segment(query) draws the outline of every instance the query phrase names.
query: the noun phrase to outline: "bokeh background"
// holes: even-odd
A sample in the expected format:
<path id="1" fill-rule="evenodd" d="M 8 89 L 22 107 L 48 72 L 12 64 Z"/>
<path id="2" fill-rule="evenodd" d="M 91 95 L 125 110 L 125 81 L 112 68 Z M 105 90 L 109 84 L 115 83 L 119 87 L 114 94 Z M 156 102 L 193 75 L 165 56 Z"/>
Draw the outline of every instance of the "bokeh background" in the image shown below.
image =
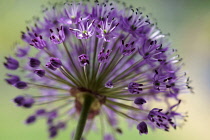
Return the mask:
<path id="1" fill-rule="evenodd" d="M 170 133 L 160 130 L 154 132 L 150 131 L 148 135 L 144 136 L 140 136 L 135 128 L 129 130 L 126 124 L 122 123 L 122 129 L 125 133 L 117 138 L 120 140 L 196 140 L 210 140 L 210 78 L 210 0 L 130 0 L 126 3 L 137 6 L 146 7 L 145 13 L 152 13 L 152 17 L 155 17 L 158 23 L 159 28 L 165 33 L 170 33 L 170 39 L 172 42 L 174 48 L 178 49 L 178 53 L 184 58 L 185 66 L 184 68 L 193 81 L 192 85 L 194 88 L 195 94 L 186 94 L 182 96 L 183 100 L 183 104 L 181 105 L 180 110 L 189 112 L 189 117 L 185 125 L 177 130 L 172 130 Z M 14 96 L 21 94 L 21 91 L 7 85 L 4 81 L 6 71 L 4 67 L 0 64 L 0 140 L 44 140 L 48 139 L 45 123 L 44 121 L 39 121 L 31 126 L 27 126 L 23 124 L 24 120 L 32 111 L 17 108 L 11 101 Z M 25 30 L 27 20 L 31 19 L 35 15 L 41 15 L 41 10 L 40 6 L 50 0 L 0 0 L 0 63 L 2 64 L 5 56 L 12 54 L 14 49 L 13 44 L 16 42 L 20 42 L 20 31 Z M 70 139 L 70 129 L 76 125 L 72 122 L 67 130 L 59 134 L 56 140 L 66 140 Z M 91 133 L 88 140 L 99 140 L 101 134 Z"/>

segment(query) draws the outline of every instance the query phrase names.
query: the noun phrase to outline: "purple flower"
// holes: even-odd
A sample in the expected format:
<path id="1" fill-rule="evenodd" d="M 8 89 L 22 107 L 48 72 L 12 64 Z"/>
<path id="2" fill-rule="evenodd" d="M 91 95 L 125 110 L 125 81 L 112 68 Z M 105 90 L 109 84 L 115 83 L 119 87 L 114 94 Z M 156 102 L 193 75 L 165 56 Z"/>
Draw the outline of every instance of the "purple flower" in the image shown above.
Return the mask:
<path id="1" fill-rule="evenodd" d="M 15 59 L 11 57 L 6 57 L 4 58 L 8 61 L 4 63 L 4 65 L 7 69 L 12 70 L 16 70 L 19 66 L 19 62 Z"/>
<path id="2" fill-rule="evenodd" d="M 29 116 L 26 120 L 25 123 L 27 124 L 31 124 L 35 122 L 36 120 L 36 116 L 32 115 L 33 116 Z"/>
<path id="3" fill-rule="evenodd" d="M 39 76 L 39 77 L 43 77 L 45 74 L 45 70 L 39 69 L 38 69 L 33 72 Z"/>
<path id="4" fill-rule="evenodd" d="M 75 33 L 75 36 L 79 39 L 87 39 L 91 37 L 94 33 L 94 28 L 93 26 L 94 20 L 92 21 L 86 20 L 88 21 L 79 22 L 78 24 L 79 28 L 78 29 L 76 28 L 77 29 L 70 28 L 70 32 L 71 30 L 74 35 Z"/>
<path id="5" fill-rule="evenodd" d="M 148 134 L 148 130 L 147 125 L 145 122 L 142 122 L 137 125 L 137 129 L 138 129 L 140 134 Z"/>
<path id="6" fill-rule="evenodd" d="M 138 94 L 142 92 L 143 88 L 142 89 L 143 84 L 140 84 L 132 82 L 128 85 L 128 89 L 130 93 L 134 94 Z"/>
<path id="7" fill-rule="evenodd" d="M 22 81 L 18 81 L 17 84 L 16 82 L 14 86 L 19 89 L 25 89 L 27 87 L 27 83 L 26 83 Z"/>
<path id="8" fill-rule="evenodd" d="M 141 105 L 146 103 L 146 100 L 140 97 L 139 97 L 135 99 L 134 102 L 136 105 Z"/>
<path id="9" fill-rule="evenodd" d="M 124 55 L 131 55 L 136 49 L 134 46 L 134 41 L 128 44 L 126 44 L 125 45 L 124 40 L 122 40 L 121 53 Z"/>
<path id="10" fill-rule="evenodd" d="M 108 81 L 105 85 L 105 87 L 109 88 L 113 88 L 114 87 L 112 81 Z"/>
<path id="11" fill-rule="evenodd" d="M 40 109 L 36 111 L 36 115 L 38 116 L 42 116 L 42 115 L 46 114 L 46 110 L 44 109 Z"/>
<path id="12" fill-rule="evenodd" d="M 14 101 L 18 106 L 22 106 L 23 105 L 25 100 L 24 96 L 17 96 L 14 100 Z"/>
<path id="13" fill-rule="evenodd" d="M 58 58 L 50 58 L 50 62 L 53 67 L 58 68 L 62 66 L 62 63 L 60 59 Z"/>
<path id="14" fill-rule="evenodd" d="M 89 64 L 89 59 L 87 55 L 85 54 L 81 54 L 83 55 L 78 56 L 78 60 L 79 60 L 81 66 L 87 66 L 85 65 Z"/>
<path id="15" fill-rule="evenodd" d="M 52 65 L 51 62 L 49 62 L 46 64 L 46 68 L 47 67 L 52 70 L 55 71 L 57 68 Z"/>
<path id="16" fill-rule="evenodd" d="M 63 17 L 59 20 L 62 22 L 66 24 L 77 24 L 81 19 L 80 20 L 81 14 L 80 10 L 81 6 L 77 4 L 74 4 L 76 3 L 70 4 L 66 3 L 65 6 L 65 12 L 67 16 L 68 17 Z"/>
<path id="17" fill-rule="evenodd" d="M 55 57 L 51 58 L 50 57 L 50 62 L 47 63 L 46 66 L 47 67 L 52 70 L 55 71 L 56 69 L 61 67 L 62 65 L 62 63 L 60 59 L 58 58 L 53 58 Z M 40 77 L 44 76 L 45 72 L 43 71 L 38 71 L 42 73 L 41 76 L 39 74 Z"/>
<path id="18" fill-rule="evenodd" d="M 156 126 L 165 130 L 168 131 L 170 126 L 168 125 L 173 124 L 174 124 L 172 121 L 172 120 L 169 116 L 164 113 L 162 113 L 162 109 L 155 108 L 151 110 L 148 116 L 148 119 L 156 125 Z"/>
<path id="19" fill-rule="evenodd" d="M 143 58 L 149 62 L 159 61 L 160 62 L 164 61 L 164 57 L 163 60 L 161 57 L 162 53 L 163 53 L 167 50 L 165 49 L 161 49 L 162 45 L 163 44 L 157 44 L 157 43 L 156 39 L 155 41 L 145 41 L 142 46 L 143 47 L 138 49 L 139 53 L 139 54 L 143 56 Z"/>
<path id="20" fill-rule="evenodd" d="M 96 30 L 98 33 L 97 37 L 99 38 L 103 38 L 105 40 L 103 41 L 110 42 L 111 40 L 112 39 L 113 39 L 117 37 L 116 32 L 115 34 L 115 30 L 119 24 L 118 22 L 116 25 L 113 25 L 114 20 L 112 20 L 109 24 L 108 19 L 105 21 L 100 21 L 97 26 L 99 28 L 96 28 Z"/>
<path id="21" fill-rule="evenodd" d="M 63 41 L 64 43 L 65 38 L 64 29 L 63 31 L 63 26 L 61 26 L 59 30 L 59 28 L 57 28 L 57 33 L 56 33 L 52 31 L 54 30 L 50 29 L 51 34 L 50 39 L 53 43 L 58 44 L 62 43 Z"/>
<path id="22" fill-rule="evenodd" d="M 180 98 L 180 94 L 185 93 L 192 92 L 191 81 L 182 70 L 182 60 L 171 47 L 167 37 L 158 29 L 157 25 L 151 22 L 148 16 L 144 16 L 139 8 L 133 10 L 126 6 L 111 1 L 97 2 L 93 5 L 87 2 L 75 3 L 56 4 L 51 8 L 45 9 L 43 19 L 38 20 L 34 20 L 35 26 L 27 27 L 25 32 L 22 32 L 22 40 L 26 43 L 24 46 L 32 45 L 31 49 L 23 48 L 19 45 L 15 52 L 17 59 L 12 57 L 6 57 L 5 67 L 10 70 L 15 70 L 19 68 L 17 73 L 22 72 L 21 76 L 14 74 L 8 74 L 5 80 L 8 84 L 20 89 L 38 89 L 38 94 L 18 96 L 13 100 L 16 105 L 23 108 L 32 108 L 35 104 L 37 107 L 36 111 L 25 120 L 26 124 L 31 124 L 36 122 L 40 118 L 45 119 L 50 139 L 54 138 L 63 130 L 70 125 L 73 117 L 77 120 L 82 112 L 86 114 L 81 116 L 86 116 L 86 124 L 84 130 L 87 133 L 97 126 L 97 117 L 102 118 L 103 127 L 112 128 L 113 133 L 122 134 L 122 129 L 118 127 L 118 115 L 123 116 L 128 122 L 130 127 L 135 125 L 140 134 L 147 134 L 149 128 L 169 131 L 170 127 L 176 128 L 185 120 L 186 114 L 179 113 L 177 107 L 181 105 Z M 114 140 L 117 138 L 105 131 L 103 136 L 104 140 Z M 163 106 L 166 106 L 165 110 L 158 109 Z M 171 101 L 179 102 L 176 104 L 171 104 Z M 154 102 L 152 105 L 157 108 L 151 108 L 151 103 Z M 81 134 L 79 139 L 85 138 Z M 75 136 L 79 134 L 75 131 Z M 80 123 L 81 119 L 78 119 L 80 124 L 85 122 Z M 30 58 L 29 62 L 26 58 Z"/>
<path id="23" fill-rule="evenodd" d="M 121 25 L 124 30 L 131 33 L 134 37 L 136 37 L 140 35 L 141 35 L 142 29 L 145 26 L 149 24 L 150 24 L 149 20 L 148 18 L 143 16 L 142 14 L 143 13 L 137 10 L 135 12 L 132 8 L 130 11 L 132 13 L 127 16 L 122 15 L 121 18 L 122 25 Z"/>
<path id="24" fill-rule="evenodd" d="M 21 47 L 18 47 L 17 50 L 16 55 L 15 53 L 16 57 L 21 57 L 19 58 L 26 56 L 28 54 L 29 48 L 30 47 L 23 47 L 25 48 Z"/>
<path id="25" fill-rule="evenodd" d="M 55 119 L 58 115 L 57 111 L 56 110 L 52 110 L 54 111 L 49 112 L 48 117 L 52 119 Z"/>
<path id="26" fill-rule="evenodd" d="M 34 99 L 30 97 L 18 96 L 15 98 L 14 97 L 14 102 L 19 106 L 21 106 L 25 108 L 31 108 L 34 103 L 35 103 Z"/>
<path id="27" fill-rule="evenodd" d="M 42 39 L 44 38 L 40 35 L 38 36 L 35 32 L 34 36 L 36 37 L 33 39 L 32 38 L 30 45 L 33 46 L 38 49 L 44 49 L 46 46 L 46 41 Z"/>
<path id="28" fill-rule="evenodd" d="M 58 131 L 56 127 L 52 126 L 49 128 L 49 137 L 52 138 L 56 137 L 58 133 Z"/>
<path id="29" fill-rule="evenodd" d="M 30 67 L 34 68 L 39 67 L 39 66 L 41 63 L 38 59 L 34 58 L 30 58 L 29 65 Z"/>
<path id="30" fill-rule="evenodd" d="M 111 50 L 107 50 L 105 54 L 105 50 L 103 47 L 102 49 L 98 55 L 98 60 L 100 63 L 104 63 L 108 61 L 109 56 L 111 52 Z"/>
<path id="31" fill-rule="evenodd" d="M 20 80 L 19 76 L 8 74 L 6 75 L 10 78 L 6 79 L 4 80 L 6 80 L 8 84 L 13 85 L 20 81 Z"/>

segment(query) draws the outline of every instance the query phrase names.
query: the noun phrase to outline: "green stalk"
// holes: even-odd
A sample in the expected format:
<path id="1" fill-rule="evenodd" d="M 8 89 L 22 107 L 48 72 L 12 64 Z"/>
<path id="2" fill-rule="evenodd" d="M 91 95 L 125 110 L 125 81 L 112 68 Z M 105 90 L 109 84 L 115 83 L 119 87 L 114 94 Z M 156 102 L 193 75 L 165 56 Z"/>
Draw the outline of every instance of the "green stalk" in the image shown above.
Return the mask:
<path id="1" fill-rule="evenodd" d="M 76 132 L 74 136 L 73 140 L 80 140 L 82 136 L 83 131 L 85 127 L 86 122 L 90 108 L 93 101 L 93 97 L 89 95 L 86 95 L 84 99 L 84 101 L 82 109 L 80 116 L 79 121 L 77 125 Z"/>

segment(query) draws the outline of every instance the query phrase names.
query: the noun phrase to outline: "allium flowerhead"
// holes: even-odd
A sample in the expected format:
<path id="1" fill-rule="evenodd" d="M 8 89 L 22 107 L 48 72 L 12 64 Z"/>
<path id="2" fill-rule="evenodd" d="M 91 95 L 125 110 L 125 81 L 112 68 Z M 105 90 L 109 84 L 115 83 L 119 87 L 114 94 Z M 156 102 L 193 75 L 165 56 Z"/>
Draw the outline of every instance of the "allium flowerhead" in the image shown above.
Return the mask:
<path id="1" fill-rule="evenodd" d="M 128 120 L 130 126 L 135 125 L 140 134 L 148 134 L 148 127 L 162 129 L 168 132 L 171 127 L 175 128 L 181 124 L 181 121 L 185 119 L 186 115 L 182 113 L 177 113 L 176 108 L 181 104 L 180 94 L 188 92 L 193 89 L 189 85 L 190 81 L 182 70 L 182 60 L 170 46 L 166 39 L 166 35 L 162 34 L 153 22 L 147 16 L 142 13 L 140 8 L 132 9 L 117 3 L 107 0 L 102 3 L 96 1 L 93 5 L 90 2 L 55 4 L 43 10 L 44 18 L 34 21 L 35 26 L 29 25 L 26 32 L 23 32 L 21 36 L 26 45 L 22 48 L 18 47 L 15 53 L 17 57 L 6 57 L 5 68 L 24 72 L 25 76 L 18 76 L 14 74 L 7 74 L 6 82 L 11 85 L 19 89 L 39 88 L 40 92 L 32 95 L 28 93 L 14 98 L 14 102 L 18 107 L 29 108 L 35 107 L 38 109 L 26 119 L 25 124 L 31 124 L 37 121 L 41 118 L 45 118 L 47 123 L 50 139 L 56 137 L 60 131 L 66 128 L 71 121 L 76 120 L 86 104 L 86 97 L 90 97 L 91 101 L 87 117 L 88 121 L 84 131 L 87 132 L 93 129 L 103 129 L 104 125 L 111 128 L 103 132 L 103 140 L 112 140 L 116 139 L 114 133 L 123 133 L 118 125 L 119 120 L 118 117 L 121 116 Z M 96 125 L 97 118 L 101 118 L 101 125 Z M 170 104 L 170 100 L 174 100 L 175 104 Z M 34 56 L 34 49 L 37 53 Z"/>

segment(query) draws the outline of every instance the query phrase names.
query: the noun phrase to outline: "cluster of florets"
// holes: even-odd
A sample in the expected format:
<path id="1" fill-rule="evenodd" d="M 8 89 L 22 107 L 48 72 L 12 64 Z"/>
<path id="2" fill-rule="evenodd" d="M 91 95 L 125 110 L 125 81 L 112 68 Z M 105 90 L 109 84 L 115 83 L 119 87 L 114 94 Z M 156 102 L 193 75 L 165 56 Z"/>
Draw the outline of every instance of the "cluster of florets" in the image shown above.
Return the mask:
<path id="1" fill-rule="evenodd" d="M 46 109 L 40 108 L 26 119 L 27 124 L 34 123 L 39 117 L 45 117 L 49 128 L 50 138 L 55 137 L 60 129 L 64 129 L 69 121 L 70 116 L 75 117 L 81 110 L 83 94 L 88 94 L 94 97 L 95 101 L 90 110 L 89 116 L 90 122 L 96 117 L 100 115 L 106 117 L 110 126 L 119 133 L 123 132 L 117 127 L 118 123 L 116 117 L 118 114 L 128 119 L 131 125 L 135 122 L 140 134 L 148 134 L 148 125 L 154 128 L 159 128 L 168 131 L 171 125 L 174 129 L 178 125 L 176 118 L 184 118 L 185 116 L 176 112 L 172 109 L 180 104 L 179 94 L 192 89 L 189 85 L 190 80 L 186 78 L 186 74 L 181 71 L 182 62 L 175 50 L 170 48 L 170 44 L 166 40 L 166 35 L 162 34 L 151 20 L 141 12 L 141 8 L 133 9 L 124 5 L 121 11 L 120 6 L 113 2 L 105 1 L 103 4 L 96 1 L 94 5 L 83 3 L 75 3 L 55 4 L 52 9 L 47 8 L 43 10 L 45 15 L 43 20 L 35 19 L 35 26 L 27 27 L 27 31 L 22 33 L 22 40 L 26 42 L 26 47 L 21 47 L 17 48 L 16 54 L 17 59 L 13 57 L 6 57 L 6 61 L 3 65 L 9 70 L 22 70 L 26 73 L 23 81 L 19 76 L 12 74 L 8 74 L 7 83 L 19 89 L 36 88 L 40 89 L 40 95 L 33 96 L 28 94 L 18 96 L 13 100 L 18 106 L 28 108 L 38 105 L 49 105 Z M 158 102 L 169 106 L 163 110 L 156 108 L 150 108 L 152 102 Z M 115 138 L 106 131 L 103 139 L 108 140 Z M 176 105 L 170 105 L 168 101 L 172 99 L 178 102 Z M 35 48 L 38 52 L 36 55 L 28 48 Z M 86 131 L 91 130 L 87 127 Z M 91 127 L 92 125 L 86 126 Z"/>

